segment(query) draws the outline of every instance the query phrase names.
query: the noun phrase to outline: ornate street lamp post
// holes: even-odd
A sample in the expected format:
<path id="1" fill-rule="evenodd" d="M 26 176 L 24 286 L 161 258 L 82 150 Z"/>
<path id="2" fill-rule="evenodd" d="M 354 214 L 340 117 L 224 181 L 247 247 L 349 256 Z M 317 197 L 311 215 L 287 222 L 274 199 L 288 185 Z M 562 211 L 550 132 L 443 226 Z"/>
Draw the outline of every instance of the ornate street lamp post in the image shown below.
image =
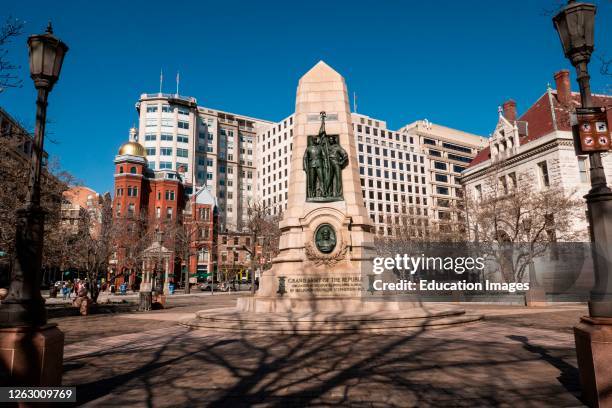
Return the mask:
<path id="1" fill-rule="evenodd" d="M 40 291 L 44 227 L 44 212 L 40 205 L 42 164 L 44 149 L 44 136 L 48 95 L 59 77 L 64 57 L 69 47 L 53 35 L 51 23 L 44 34 L 30 36 L 28 40 L 30 73 L 38 93 L 37 97 L 36 121 L 29 182 L 25 205 L 17 211 L 15 254 L 8 296 L 0 308 L 0 340 L 13 351 L 14 356 L 11 361 L 2 361 L 4 367 L 10 368 L 12 381 L 17 384 L 61 384 L 61 369 L 63 349 L 63 335 L 55 325 L 47 325 L 44 303 Z"/>
<path id="2" fill-rule="evenodd" d="M 574 329 L 580 376 L 584 396 L 588 403 L 594 406 L 612 406 L 612 372 L 610 368 L 612 352 L 612 279 L 612 192 L 607 185 L 600 152 L 589 152 L 591 170 L 591 189 L 586 196 L 592 240 L 592 249 L 595 274 L 595 286 L 591 293 L 589 304 L 589 316 L 582 318 L 580 323 Z M 594 4 L 580 3 L 570 0 L 567 5 L 552 19 L 559 36 L 565 55 L 576 69 L 580 92 L 582 108 L 593 108 L 589 81 L 588 66 L 594 47 L 594 27 L 596 8 Z"/>
<path id="3" fill-rule="evenodd" d="M 44 213 L 40 204 L 40 190 L 47 103 L 48 95 L 59 77 L 63 60 L 68 48 L 62 41 L 53 36 L 50 23 L 45 34 L 29 36 L 28 41 L 31 77 L 38 92 L 35 130 L 27 197 L 24 207 L 17 211 L 16 254 L 12 271 L 9 293 L 3 304 L 7 309 L 3 314 L 2 325 L 15 326 L 39 326 L 46 323 L 46 315 L 43 300 L 40 293 L 44 223 Z"/>

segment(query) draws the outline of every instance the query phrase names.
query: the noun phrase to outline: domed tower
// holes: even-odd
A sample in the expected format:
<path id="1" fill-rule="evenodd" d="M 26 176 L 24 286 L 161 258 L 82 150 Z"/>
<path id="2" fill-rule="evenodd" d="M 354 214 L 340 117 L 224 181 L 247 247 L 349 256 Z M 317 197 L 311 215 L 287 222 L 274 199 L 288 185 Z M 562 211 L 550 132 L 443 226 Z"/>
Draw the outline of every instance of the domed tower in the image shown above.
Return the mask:
<path id="1" fill-rule="evenodd" d="M 145 149 L 138 141 L 136 130 L 133 127 L 130 131 L 130 140 L 122 145 L 119 149 L 114 161 L 115 165 L 115 195 L 113 211 L 115 217 L 139 217 L 142 208 L 146 208 L 146 204 L 144 200 L 147 196 L 143 183 L 147 167 L 146 153 Z"/>

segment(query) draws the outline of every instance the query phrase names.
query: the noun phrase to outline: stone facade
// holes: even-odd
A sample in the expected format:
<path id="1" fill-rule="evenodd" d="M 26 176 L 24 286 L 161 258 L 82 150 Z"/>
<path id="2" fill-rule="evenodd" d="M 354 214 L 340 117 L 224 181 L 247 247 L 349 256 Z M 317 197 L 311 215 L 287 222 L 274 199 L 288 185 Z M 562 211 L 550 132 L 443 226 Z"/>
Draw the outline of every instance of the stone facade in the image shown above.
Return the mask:
<path id="1" fill-rule="evenodd" d="M 576 156 L 570 124 L 570 113 L 579 103 L 579 94 L 569 89 L 569 72 L 564 70 L 554 74 L 558 90 L 548 89 L 528 110 L 517 118 L 516 105 L 513 101 L 506 102 L 500 110 L 497 124 L 489 140 L 488 146 L 479 153 L 462 175 L 461 181 L 468 193 L 477 198 L 487 195 L 491 183 L 485 182 L 492 172 L 509 188 L 518 183 L 530 183 L 537 189 L 558 186 L 578 198 L 583 196 L 590 190 L 589 165 L 588 156 Z M 608 107 L 609 115 L 612 104 L 612 97 L 605 95 L 594 95 L 594 104 Z M 588 240 L 586 213 L 575 220 L 575 230 L 585 232 L 584 240 Z M 608 184 L 612 179 L 612 156 L 604 153 L 603 162 Z"/>

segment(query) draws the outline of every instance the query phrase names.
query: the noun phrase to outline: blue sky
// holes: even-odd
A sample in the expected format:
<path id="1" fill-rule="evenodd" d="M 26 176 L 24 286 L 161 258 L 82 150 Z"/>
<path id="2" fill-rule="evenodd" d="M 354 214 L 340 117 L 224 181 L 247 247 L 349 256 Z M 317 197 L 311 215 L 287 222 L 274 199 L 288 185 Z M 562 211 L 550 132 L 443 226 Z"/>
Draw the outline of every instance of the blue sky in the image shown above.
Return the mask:
<path id="1" fill-rule="evenodd" d="M 2 7 L 3 16 L 11 15 L 26 21 L 26 34 L 44 31 L 47 20 L 52 19 L 56 34 L 70 46 L 60 80 L 50 96 L 47 151 L 61 159 L 62 166 L 100 193 L 112 189 L 113 158 L 137 117 L 134 105 L 141 93 L 158 91 L 160 67 L 164 70 L 164 92 L 174 92 L 176 71 L 181 71 L 180 94 L 195 96 L 201 105 L 277 121 L 293 112 L 297 79 L 319 60 L 324 60 L 346 77 L 350 93 L 357 92 L 359 112 L 387 121 L 389 127 L 395 129 L 414 120 L 422 119 L 487 136 L 496 124 L 497 106 L 510 97 L 517 101 L 519 114 L 540 96 L 556 70 L 571 67 L 563 55 L 548 12 L 561 3 L 554 0 L 504 2 L 467 0 L 463 1 L 278 1 L 87 1 L 11 1 Z M 28 76 L 26 38 L 25 34 L 8 48 L 13 61 L 22 65 L 20 73 L 25 85 L 0 94 L 0 105 L 28 127 L 33 127 L 35 91 Z M 612 2 L 599 1 L 596 31 L 597 52 L 612 58 Z M 593 92 L 604 91 L 612 79 L 599 75 L 597 60 L 591 64 Z M 576 78 L 572 69 L 572 87 Z"/>

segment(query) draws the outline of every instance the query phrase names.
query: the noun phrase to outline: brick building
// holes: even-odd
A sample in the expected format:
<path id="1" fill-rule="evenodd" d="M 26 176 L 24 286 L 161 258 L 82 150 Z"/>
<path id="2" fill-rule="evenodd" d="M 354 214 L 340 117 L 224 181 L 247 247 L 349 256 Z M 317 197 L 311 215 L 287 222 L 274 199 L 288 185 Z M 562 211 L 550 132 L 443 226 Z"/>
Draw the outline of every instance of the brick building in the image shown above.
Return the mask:
<path id="1" fill-rule="evenodd" d="M 188 232 L 191 237 L 189 244 L 189 268 L 190 276 L 195 277 L 197 281 L 203 281 L 211 279 L 217 265 L 217 243 L 218 237 L 217 233 L 218 217 L 216 204 L 216 200 L 209 188 L 203 186 L 191 197 L 187 205 L 186 214 L 186 220 Z"/>
<path id="2" fill-rule="evenodd" d="M 116 253 L 111 264 L 111 277 L 117 286 L 126 281 L 131 285 L 139 285 L 142 271 L 146 268 L 155 268 L 155 280 L 161 280 L 165 283 L 176 280 L 180 274 L 181 259 L 176 252 L 176 232 L 183 223 L 183 213 L 185 206 L 184 186 L 181 173 L 174 170 L 153 170 L 148 167 L 145 148 L 138 142 L 135 130 L 132 129 L 129 141 L 121 146 L 115 159 L 113 212 L 114 226 L 116 230 Z"/>

